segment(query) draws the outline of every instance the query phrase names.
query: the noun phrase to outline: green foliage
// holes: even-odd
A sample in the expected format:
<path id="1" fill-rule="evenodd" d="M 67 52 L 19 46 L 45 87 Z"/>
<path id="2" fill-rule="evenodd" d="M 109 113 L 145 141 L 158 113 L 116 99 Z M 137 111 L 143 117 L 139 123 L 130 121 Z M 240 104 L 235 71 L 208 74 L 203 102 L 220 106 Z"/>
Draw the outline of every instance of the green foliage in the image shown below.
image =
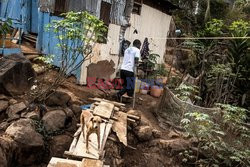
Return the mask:
<path id="1" fill-rule="evenodd" d="M 60 68 L 58 74 L 54 79 L 54 81 L 52 85 L 43 91 L 36 97 L 36 101 L 44 101 L 49 95 L 51 91 L 57 89 L 60 84 L 65 81 L 67 75 L 79 69 L 82 65 L 84 61 L 90 59 L 92 56 L 92 50 L 97 42 L 105 38 L 105 33 L 107 32 L 107 28 L 104 23 L 95 16 L 90 14 L 86 11 L 82 12 L 74 12 L 73 11 L 66 13 L 62 14 L 63 19 L 59 20 L 53 20 L 52 23 L 47 26 L 47 31 L 51 31 L 55 33 L 57 38 L 59 42 L 57 45 L 61 52 L 61 55 L 55 55 L 55 57 L 60 63 Z"/>
<path id="2" fill-rule="evenodd" d="M 53 60 L 55 56 L 56 55 L 48 55 L 44 56 L 40 56 L 34 59 L 34 60 L 38 60 L 44 63 L 46 66 L 51 67 L 53 62 Z"/>
<path id="3" fill-rule="evenodd" d="M 205 26 L 205 31 L 204 29 L 205 33 L 204 36 L 217 36 L 223 34 L 223 30 L 222 32 L 224 25 L 223 20 L 215 19 L 210 20 L 212 21 L 207 22 Z"/>
<path id="4" fill-rule="evenodd" d="M 0 36 L 6 36 L 6 34 L 8 34 L 10 30 L 12 23 L 11 19 L 8 18 L 6 21 L 0 23 Z"/>
<path id="5" fill-rule="evenodd" d="M 167 70 L 164 63 L 163 64 L 159 64 L 159 65 L 156 71 L 156 75 L 161 76 L 167 76 L 168 71 Z"/>
<path id="6" fill-rule="evenodd" d="M 107 29 L 103 22 L 93 15 L 92 15 L 87 12 L 72 12 L 72 11 L 61 15 L 65 18 L 61 20 L 55 20 L 50 24 L 48 26 L 48 30 L 53 30 L 57 35 L 59 41 L 58 45 L 62 52 L 62 67 L 71 68 L 66 66 L 74 66 L 75 61 L 80 57 L 82 57 L 84 61 L 92 53 L 92 49 L 97 41 L 104 38 L 104 34 L 106 33 Z M 79 66 L 78 64 L 74 69 L 79 67 L 82 63 L 81 62 Z M 69 60 L 69 56 L 71 57 L 71 61 Z"/>
<path id="7" fill-rule="evenodd" d="M 182 100 L 185 101 L 189 100 L 190 99 L 199 100 L 202 99 L 198 96 L 196 95 L 199 93 L 198 89 L 200 89 L 196 86 L 193 86 L 182 84 L 177 88 L 174 90 L 177 92 L 176 96 Z"/>
<path id="8" fill-rule="evenodd" d="M 157 62 L 157 58 L 159 57 L 161 57 L 157 54 L 151 53 L 153 54 L 150 54 L 148 59 L 147 62 L 147 67 L 151 69 L 155 69 Z"/>
<path id="9" fill-rule="evenodd" d="M 190 158 L 195 154 L 192 152 L 188 152 L 188 155 L 183 153 L 181 155 L 187 162 L 188 160 L 200 165 L 206 165 L 229 166 L 241 166 L 246 167 L 250 165 L 250 146 L 248 142 L 250 135 L 249 129 L 245 125 L 245 121 L 247 117 L 247 110 L 245 109 L 229 105 L 221 104 L 216 105 L 222 109 L 222 113 L 208 113 L 210 114 L 196 112 L 192 112 L 186 113 L 184 118 L 181 122 L 183 126 L 186 130 L 189 135 L 195 137 L 198 142 L 198 150 L 196 155 L 196 159 Z M 202 152 L 203 156 L 199 155 Z M 205 159 L 200 157 L 204 157 L 205 155 Z"/>

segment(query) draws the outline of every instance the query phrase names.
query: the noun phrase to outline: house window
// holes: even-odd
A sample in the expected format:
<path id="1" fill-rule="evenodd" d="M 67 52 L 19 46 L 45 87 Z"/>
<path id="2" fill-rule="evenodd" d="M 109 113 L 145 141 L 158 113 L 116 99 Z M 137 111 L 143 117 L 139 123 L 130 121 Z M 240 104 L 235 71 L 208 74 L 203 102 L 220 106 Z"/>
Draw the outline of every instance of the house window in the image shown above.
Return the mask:
<path id="1" fill-rule="evenodd" d="M 110 16 L 111 8 L 111 4 L 107 2 L 102 1 L 101 4 L 100 15 L 100 19 L 108 26 L 110 22 Z"/>
<path id="2" fill-rule="evenodd" d="M 110 18 L 111 8 L 111 4 L 107 2 L 103 1 L 101 3 L 100 16 L 100 20 L 102 20 L 105 24 L 108 27 L 110 23 Z M 101 43 L 107 43 L 108 29 L 105 33 L 104 37 L 100 37 L 100 39 L 98 39 L 98 42 Z"/>
<path id="3" fill-rule="evenodd" d="M 135 14 L 140 15 L 141 13 L 142 4 L 142 0 L 135 0 L 134 3 L 132 13 Z"/>

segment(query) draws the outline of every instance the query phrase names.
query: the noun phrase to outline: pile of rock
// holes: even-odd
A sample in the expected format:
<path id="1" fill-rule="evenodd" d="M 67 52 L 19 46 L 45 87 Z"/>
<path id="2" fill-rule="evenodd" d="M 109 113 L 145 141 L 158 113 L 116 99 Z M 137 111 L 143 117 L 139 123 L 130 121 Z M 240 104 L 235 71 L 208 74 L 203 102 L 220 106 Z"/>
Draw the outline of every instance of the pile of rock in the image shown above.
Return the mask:
<path id="1" fill-rule="evenodd" d="M 81 112 L 80 101 L 71 93 L 65 90 L 59 89 L 48 98 L 46 105 L 34 104 L 29 104 L 25 101 L 18 101 L 10 97 L 0 94 L 0 137 L 6 136 L 0 144 L 0 161 L 8 165 L 14 165 L 16 164 L 25 166 L 33 164 L 40 163 L 45 159 L 44 155 L 49 151 L 50 154 L 46 157 L 54 156 L 61 157 L 64 151 L 68 149 L 73 138 L 65 133 L 64 131 L 71 132 L 75 132 L 77 126 L 78 118 Z M 45 145 L 51 145 L 47 151 Z M 42 136 L 45 135 L 52 135 L 47 138 L 49 136 Z M 12 162 L 7 160 L 12 159 Z"/>

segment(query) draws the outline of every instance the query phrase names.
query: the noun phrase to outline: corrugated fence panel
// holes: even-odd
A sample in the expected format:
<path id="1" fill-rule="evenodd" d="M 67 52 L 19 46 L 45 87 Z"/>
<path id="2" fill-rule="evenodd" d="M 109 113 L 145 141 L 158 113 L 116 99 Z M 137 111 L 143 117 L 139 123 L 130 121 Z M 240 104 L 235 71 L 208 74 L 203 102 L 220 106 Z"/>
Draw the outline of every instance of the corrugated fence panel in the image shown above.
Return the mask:
<path id="1" fill-rule="evenodd" d="M 10 18 L 23 24 L 24 26 L 24 31 L 27 31 L 27 27 L 28 29 L 30 26 L 30 6 L 31 1 L 27 0 L 3 0 L 5 1 L 1 1 L 1 17 L 4 18 Z"/>
<path id="2" fill-rule="evenodd" d="M 54 12 L 55 0 L 39 0 L 39 3 L 40 11 L 45 12 L 53 13 Z"/>
<path id="3" fill-rule="evenodd" d="M 100 6 L 101 0 L 86 0 L 86 10 L 90 12 L 92 14 L 98 17 L 99 17 L 100 13 L 99 14 L 100 10 Z"/>
<path id="4" fill-rule="evenodd" d="M 52 20 L 58 20 L 62 19 L 61 17 L 53 16 L 46 12 L 39 12 L 39 30 L 38 37 L 37 50 L 38 50 L 45 54 L 50 55 L 54 55 L 53 64 L 54 65 L 60 67 L 61 63 L 61 54 L 62 54 L 60 49 L 57 45 L 59 42 L 57 38 L 55 33 L 52 31 L 45 31 L 45 29 L 46 25 L 52 22 Z M 78 68 L 77 70 L 72 73 L 76 76 L 79 81 L 81 73 L 81 68 Z M 82 60 L 82 56 L 79 56 L 76 62 L 76 64 L 80 62 Z"/>
<path id="5" fill-rule="evenodd" d="M 110 19 L 111 23 L 114 24 L 120 25 L 124 24 L 124 12 L 126 5 L 126 0 L 112 0 L 112 6 L 111 10 Z"/>
<path id="6" fill-rule="evenodd" d="M 70 0 L 69 5 L 69 11 L 73 11 L 78 12 L 86 10 L 86 0 Z"/>

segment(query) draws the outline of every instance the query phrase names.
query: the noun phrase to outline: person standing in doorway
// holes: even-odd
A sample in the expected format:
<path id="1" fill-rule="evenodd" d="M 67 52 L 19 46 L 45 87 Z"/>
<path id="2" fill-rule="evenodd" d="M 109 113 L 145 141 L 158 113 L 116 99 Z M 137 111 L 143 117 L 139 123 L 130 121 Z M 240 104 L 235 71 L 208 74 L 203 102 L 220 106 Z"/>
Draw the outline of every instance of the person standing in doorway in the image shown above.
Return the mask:
<path id="1" fill-rule="evenodd" d="M 117 93 L 117 97 L 120 102 L 121 96 L 123 96 L 126 92 L 128 96 L 132 97 L 134 92 L 135 84 L 134 68 L 138 63 L 140 59 L 140 50 L 141 44 L 140 40 L 136 39 L 133 43 L 133 46 L 128 48 L 125 50 L 123 62 L 121 67 L 120 76 L 123 82 L 122 89 Z"/>

